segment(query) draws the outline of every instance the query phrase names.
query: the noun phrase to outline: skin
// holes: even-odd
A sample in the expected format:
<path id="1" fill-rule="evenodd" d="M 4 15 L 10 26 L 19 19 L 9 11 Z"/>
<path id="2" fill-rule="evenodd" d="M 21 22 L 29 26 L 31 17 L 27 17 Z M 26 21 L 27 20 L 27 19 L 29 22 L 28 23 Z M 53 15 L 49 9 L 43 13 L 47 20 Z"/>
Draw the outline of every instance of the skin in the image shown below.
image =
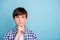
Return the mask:
<path id="1" fill-rule="evenodd" d="M 16 26 L 17 32 L 15 37 L 14 40 L 18 40 L 18 38 L 22 35 L 25 30 L 25 25 L 26 19 L 26 15 L 24 14 L 25 15 L 21 15 L 15 16 L 14 20 L 16 24 Z"/>

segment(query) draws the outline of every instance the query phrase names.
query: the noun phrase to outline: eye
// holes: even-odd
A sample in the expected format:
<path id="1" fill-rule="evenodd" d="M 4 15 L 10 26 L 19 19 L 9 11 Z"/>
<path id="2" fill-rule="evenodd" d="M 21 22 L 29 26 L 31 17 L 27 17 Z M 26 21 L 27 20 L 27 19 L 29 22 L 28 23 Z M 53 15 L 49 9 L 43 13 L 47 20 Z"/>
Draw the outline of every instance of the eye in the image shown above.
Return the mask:
<path id="1" fill-rule="evenodd" d="M 21 17 L 24 18 L 24 16 Z"/>
<path id="2" fill-rule="evenodd" d="M 15 16 L 18 18 L 19 18 L 19 16 Z"/>

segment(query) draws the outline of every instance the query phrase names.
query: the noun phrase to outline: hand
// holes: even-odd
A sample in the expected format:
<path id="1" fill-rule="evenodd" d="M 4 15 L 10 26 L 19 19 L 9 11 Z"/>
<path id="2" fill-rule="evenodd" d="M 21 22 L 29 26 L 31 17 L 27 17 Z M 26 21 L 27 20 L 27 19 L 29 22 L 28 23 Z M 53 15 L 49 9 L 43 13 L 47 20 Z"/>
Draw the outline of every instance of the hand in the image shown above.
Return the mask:
<path id="1" fill-rule="evenodd" d="M 21 35 L 25 30 L 25 27 L 20 25 L 16 27 L 17 31 L 16 35 L 14 39 L 14 40 L 18 40 Z"/>
<path id="2" fill-rule="evenodd" d="M 17 31 L 17 33 L 23 33 L 25 29 L 25 27 L 21 25 L 20 25 L 16 27 Z"/>
<path id="3" fill-rule="evenodd" d="M 24 32 L 25 28 L 25 26 L 21 25 L 20 25 L 16 27 L 17 31 L 18 34 L 22 34 Z"/>

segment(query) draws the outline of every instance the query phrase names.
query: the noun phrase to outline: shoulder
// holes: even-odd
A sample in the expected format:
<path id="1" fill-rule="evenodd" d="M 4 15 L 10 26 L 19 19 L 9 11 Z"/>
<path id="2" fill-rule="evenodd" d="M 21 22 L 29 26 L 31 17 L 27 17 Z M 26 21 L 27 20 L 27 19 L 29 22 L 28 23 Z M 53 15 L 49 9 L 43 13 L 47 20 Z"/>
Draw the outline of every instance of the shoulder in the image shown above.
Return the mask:
<path id="1" fill-rule="evenodd" d="M 26 31 L 26 33 L 29 37 L 34 39 L 37 40 L 37 37 L 35 33 L 31 30 L 27 28 Z"/>
<path id="2" fill-rule="evenodd" d="M 7 39 L 5 40 L 10 39 L 13 37 L 13 33 L 15 29 L 13 29 L 8 32 L 4 34 L 3 38 L 4 40 Z"/>

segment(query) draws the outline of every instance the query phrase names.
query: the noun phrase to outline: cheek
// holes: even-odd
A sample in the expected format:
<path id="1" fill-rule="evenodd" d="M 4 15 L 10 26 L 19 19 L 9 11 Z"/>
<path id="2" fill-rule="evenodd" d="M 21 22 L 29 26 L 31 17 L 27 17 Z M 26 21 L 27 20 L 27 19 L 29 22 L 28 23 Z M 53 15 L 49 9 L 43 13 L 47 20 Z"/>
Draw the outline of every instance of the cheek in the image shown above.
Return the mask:
<path id="1" fill-rule="evenodd" d="M 22 19 L 24 20 L 21 22 L 25 23 L 26 21 L 26 19 Z"/>
<path id="2" fill-rule="evenodd" d="M 15 19 L 15 23 L 18 23 L 19 21 Z"/>

